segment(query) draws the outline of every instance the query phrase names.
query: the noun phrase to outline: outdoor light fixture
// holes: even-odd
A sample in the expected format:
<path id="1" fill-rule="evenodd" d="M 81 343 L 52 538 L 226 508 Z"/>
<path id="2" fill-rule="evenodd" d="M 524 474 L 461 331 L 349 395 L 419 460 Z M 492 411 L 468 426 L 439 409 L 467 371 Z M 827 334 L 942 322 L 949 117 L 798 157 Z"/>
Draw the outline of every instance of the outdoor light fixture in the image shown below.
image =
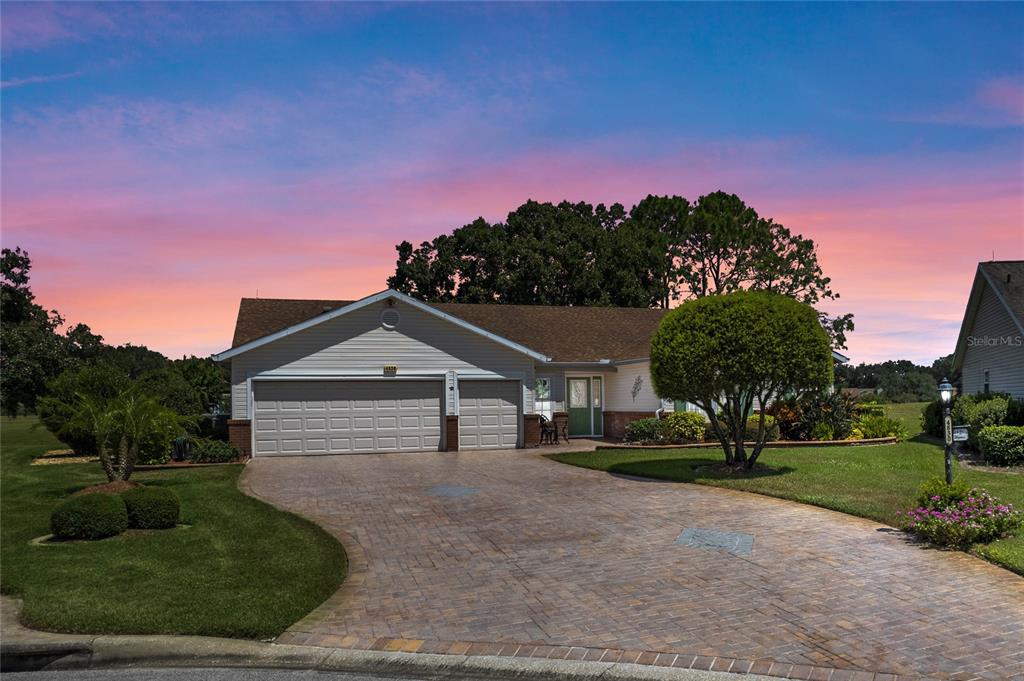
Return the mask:
<path id="1" fill-rule="evenodd" d="M 949 383 L 948 378 L 944 377 L 938 388 L 943 407 L 944 421 L 944 436 L 945 445 L 944 449 L 945 463 L 945 477 L 947 486 L 953 484 L 952 456 L 953 431 L 950 406 L 953 393 L 953 386 Z"/>
<path id="2" fill-rule="evenodd" d="M 938 386 L 941 399 L 943 405 L 949 405 L 952 397 L 953 387 L 945 377 Z"/>

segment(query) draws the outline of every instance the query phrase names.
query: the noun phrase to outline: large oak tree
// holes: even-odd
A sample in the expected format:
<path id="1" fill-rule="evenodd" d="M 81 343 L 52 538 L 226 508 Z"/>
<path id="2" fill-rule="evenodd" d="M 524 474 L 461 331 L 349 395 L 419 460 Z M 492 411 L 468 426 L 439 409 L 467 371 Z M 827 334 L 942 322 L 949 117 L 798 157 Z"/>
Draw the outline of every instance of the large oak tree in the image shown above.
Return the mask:
<path id="1" fill-rule="evenodd" d="M 742 290 L 763 291 L 787 296 L 812 306 L 839 297 L 822 271 L 814 242 L 762 216 L 735 195 L 716 191 L 692 203 L 680 196 L 648 196 L 626 213 L 621 205 L 555 204 L 529 201 L 510 213 L 505 221 L 492 224 L 482 218 L 416 247 L 408 242 L 399 243 L 395 274 L 387 281 L 390 287 L 427 301 L 573 305 L 611 305 L 637 307 L 670 307 L 674 302 Z M 846 347 L 846 333 L 853 329 L 852 314 L 831 317 L 819 311 L 819 320 L 837 348 Z"/>

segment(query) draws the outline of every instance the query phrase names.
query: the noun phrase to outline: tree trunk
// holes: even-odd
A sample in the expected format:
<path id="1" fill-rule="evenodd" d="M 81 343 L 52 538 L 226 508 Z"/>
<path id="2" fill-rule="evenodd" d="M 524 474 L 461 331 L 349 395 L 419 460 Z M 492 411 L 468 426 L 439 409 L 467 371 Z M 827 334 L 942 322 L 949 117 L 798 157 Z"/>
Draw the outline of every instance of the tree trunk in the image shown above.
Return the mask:
<path id="1" fill-rule="evenodd" d="M 764 446 L 767 434 L 765 427 L 765 417 L 764 406 L 762 403 L 762 408 L 759 417 L 758 435 L 754 450 L 746 464 L 746 469 L 752 469 Z"/>
<path id="2" fill-rule="evenodd" d="M 127 436 L 122 436 L 119 442 L 118 448 L 117 475 L 117 479 L 126 481 L 131 472 L 128 466 L 128 462 L 130 454 L 130 448 Z"/>
<path id="3" fill-rule="evenodd" d="M 735 461 L 730 440 L 722 430 L 713 411 L 705 408 L 705 412 L 709 413 L 712 430 L 719 441 L 724 451 L 727 464 L 731 464 Z"/>
<path id="4" fill-rule="evenodd" d="M 114 463 L 111 458 L 110 448 L 105 444 L 98 444 L 98 452 L 102 468 L 108 479 L 108 483 L 114 481 L 116 477 Z"/>

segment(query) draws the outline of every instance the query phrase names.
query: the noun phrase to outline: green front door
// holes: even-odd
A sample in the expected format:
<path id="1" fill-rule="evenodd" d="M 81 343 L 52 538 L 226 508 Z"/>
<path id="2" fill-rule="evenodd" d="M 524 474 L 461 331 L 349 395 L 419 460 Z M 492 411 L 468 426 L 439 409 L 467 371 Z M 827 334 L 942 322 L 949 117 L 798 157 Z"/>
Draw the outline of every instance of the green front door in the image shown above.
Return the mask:
<path id="1" fill-rule="evenodd" d="M 591 422 L 592 418 L 591 401 L 590 379 L 586 377 L 569 377 L 567 381 L 567 396 L 568 432 L 570 436 L 591 435 Z"/>

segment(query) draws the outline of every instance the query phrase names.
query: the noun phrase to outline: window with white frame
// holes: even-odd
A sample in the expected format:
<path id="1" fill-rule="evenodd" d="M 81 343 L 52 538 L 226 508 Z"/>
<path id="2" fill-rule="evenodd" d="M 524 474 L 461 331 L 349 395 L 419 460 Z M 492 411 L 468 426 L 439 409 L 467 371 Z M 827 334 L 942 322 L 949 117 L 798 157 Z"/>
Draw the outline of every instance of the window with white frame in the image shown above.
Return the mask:
<path id="1" fill-rule="evenodd" d="M 551 379 L 546 377 L 541 377 L 535 379 L 534 394 L 534 408 L 535 412 L 544 416 L 549 420 L 553 418 L 552 383 Z"/>

